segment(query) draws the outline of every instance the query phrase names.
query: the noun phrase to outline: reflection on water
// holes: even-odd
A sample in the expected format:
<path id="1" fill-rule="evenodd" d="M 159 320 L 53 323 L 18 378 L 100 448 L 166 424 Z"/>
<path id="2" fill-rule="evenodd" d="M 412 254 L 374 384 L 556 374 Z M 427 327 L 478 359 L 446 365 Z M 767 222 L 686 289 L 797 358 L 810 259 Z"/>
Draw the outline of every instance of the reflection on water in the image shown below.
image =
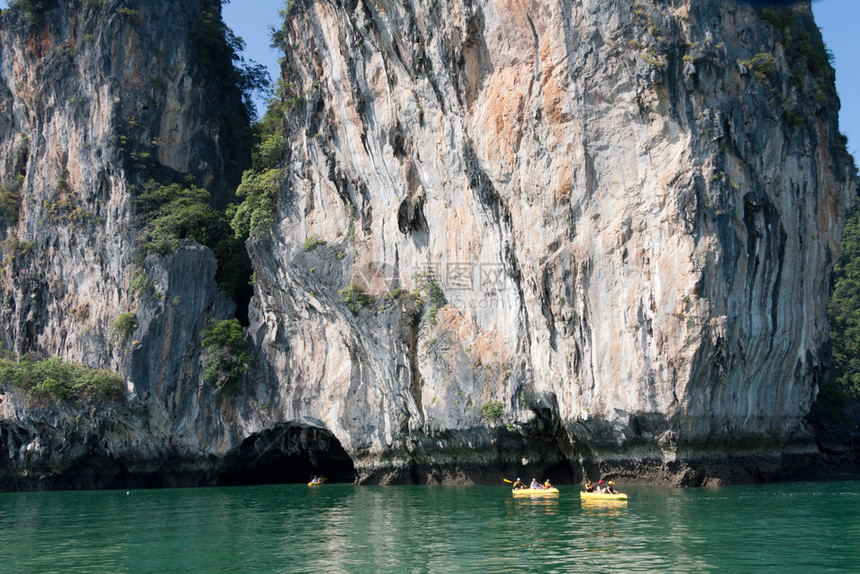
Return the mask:
<path id="1" fill-rule="evenodd" d="M 506 504 L 509 508 L 509 511 L 516 513 L 521 512 L 525 512 L 540 513 L 548 515 L 557 513 L 559 508 L 559 501 L 558 497 L 544 497 L 537 496 L 533 497 L 513 497 L 506 500 Z"/>
<path id="2" fill-rule="evenodd" d="M 628 488 L 629 501 L 580 501 L 578 487 L 562 487 L 558 498 L 513 498 L 508 487 L 356 487 L 332 484 L 309 490 L 306 485 L 169 490 L 0 494 L 0 572 L 352 572 L 621 572 L 808 571 L 849 572 L 860 563 L 860 482 L 844 482 L 734 487 L 715 489 Z M 800 525 L 815 536 L 799 534 Z"/>
<path id="3" fill-rule="evenodd" d="M 581 508 L 590 516 L 616 517 L 627 510 L 628 500 L 609 500 L 587 499 L 581 499 Z"/>

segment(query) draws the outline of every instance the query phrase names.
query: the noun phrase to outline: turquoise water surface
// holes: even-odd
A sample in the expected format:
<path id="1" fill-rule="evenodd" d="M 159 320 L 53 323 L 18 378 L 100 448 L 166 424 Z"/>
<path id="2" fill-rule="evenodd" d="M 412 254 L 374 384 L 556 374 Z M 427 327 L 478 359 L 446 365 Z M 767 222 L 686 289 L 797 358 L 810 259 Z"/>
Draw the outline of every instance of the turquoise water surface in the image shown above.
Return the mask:
<path id="1" fill-rule="evenodd" d="M 559 499 L 513 499 L 507 487 L 388 486 L 376 487 L 282 485 L 226 488 L 0 494 L 0 572 L 137 572 L 416 572 L 859 572 L 860 564 L 860 481 L 791 483 L 699 489 L 621 486 L 631 497 L 627 503 L 582 504 L 576 486 L 561 486 Z"/>

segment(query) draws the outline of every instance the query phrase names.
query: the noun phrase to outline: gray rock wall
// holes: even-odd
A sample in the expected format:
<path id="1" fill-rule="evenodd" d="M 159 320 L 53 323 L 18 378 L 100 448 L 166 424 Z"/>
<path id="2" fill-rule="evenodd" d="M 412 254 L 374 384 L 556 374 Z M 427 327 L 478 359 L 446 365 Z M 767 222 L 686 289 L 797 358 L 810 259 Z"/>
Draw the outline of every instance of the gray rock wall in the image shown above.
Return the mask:
<path id="1" fill-rule="evenodd" d="M 62 2 L 39 18 L 29 19 L 19 10 L 7 10 L 0 18 L 0 185 L 21 187 L 18 217 L 2 217 L 2 300 L 0 304 L 0 343 L 15 356 L 55 357 L 120 371 L 126 379 L 132 404 L 87 408 L 68 404 L 40 410 L 0 380 L 4 453 L 6 476 L 99 475 L 82 461 L 99 456 L 112 463 L 100 465 L 108 479 L 68 479 L 57 484 L 110 484 L 110 474 L 143 460 L 156 471 L 168 456 L 198 457 L 231 441 L 218 406 L 221 397 L 203 384 L 199 362 L 199 334 L 207 320 L 229 318 L 235 309 L 214 284 L 216 262 L 210 250 L 188 241 L 169 257 L 146 256 L 138 240 L 142 223 L 134 207 L 135 188 L 154 176 L 163 182 L 191 176 L 223 205 L 231 198 L 238 170 L 248 163 L 247 125 L 238 90 L 219 91 L 194 34 L 201 22 L 201 2 L 144 1 Z M 111 326 L 122 313 L 135 313 L 139 325 L 126 342 L 119 341 Z M 85 426 L 81 417 L 98 421 Z M 121 432 L 103 432 L 118 425 Z"/>
<path id="2" fill-rule="evenodd" d="M 497 482 L 501 473 L 544 474 L 562 482 L 606 472 L 633 480 L 690 484 L 766 479 L 818 454 L 804 421 L 826 361 L 825 308 L 845 210 L 854 202 L 856 183 L 850 159 L 839 146 L 833 77 L 808 5 L 763 14 L 746 5 L 720 2 L 602 0 L 522 1 L 295 1 L 283 22 L 289 152 L 282 161 L 285 175 L 271 232 L 248 241 L 256 278 L 248 331 L 258 358 L 234 395 L 220 395 L 201 378 L 199 334 L 208 319 L 229 318 L 235 309 L 214 284 L 216 261 L 209 250 L 187 240 L 170 256 L 141 258 L 132 188 L 153 172 L 166 179 L 192 174 L 221 207 L 230 201 L 231 170 L 248 158 L 234 115 L 239 103 L 199 55 L 200 2 L 70 2 L 33 25 L 11 12 L 0 19 L 0 178 L 5 185 L 23 175 L 20 217 L 2 222 L 5 241 L 0 331 L 4 348 L 20 355 L 30 351 L 118 369 L 129 383 L 127 405 L 35 405 L 7 386 L 0 393 L 0 483 L 4 487 L 211 484 L 272 472 L 265 480 L 297 479 L 305 467 L 357 468 L 365 482 Z M 109 325 L 125 312 L 136 312 L 139 327 L 124 346 L 114 339 Z M 131 287 L 141 272 L 153 286 L 150 292 Z"/>
<path id="3" fill-rule="evenodd" d="M 803 419 L 814 397 L 827 331 L 824 312 L 845 209 L 853 200 L 856 185 L 846 155 L 834 145 L 837 109 L 829 66 L 813 69 L 812 56 L 798 53 L 786 41 L 802 33 L 820 41 L 808 5 L 791 8 L 789 28 L 760 17 L 751 6 L 720 2 L 393 2 L 378 0 L 358 2 L 297 2 L 288 17 L 285 74 L 299 100 L 289 159 L 290 176 L 279 203 L 278 224 L 269 238 L 251 244 L 258 286 L 251 327 L 278 383 L 278 417 L 327 427 L 339 438 L 364 471 L 387 481 L 392 467 L 411 469 L 430 481 L 440 467 L 574 460 L 618 469 L 643 460 L 649 476 L 679 481 L 727 473 L 705 459 L 725 463 L 728 452 L 779 466 L 781 453 L 815 451 Z M 359 285 L 372 301 L 355 312 L 338 290 Z M 305 252 L 303 241 L 316 234 L 327 244 Z M 428 294 L 434 281 L 444 296 L 438 306 Z"/>

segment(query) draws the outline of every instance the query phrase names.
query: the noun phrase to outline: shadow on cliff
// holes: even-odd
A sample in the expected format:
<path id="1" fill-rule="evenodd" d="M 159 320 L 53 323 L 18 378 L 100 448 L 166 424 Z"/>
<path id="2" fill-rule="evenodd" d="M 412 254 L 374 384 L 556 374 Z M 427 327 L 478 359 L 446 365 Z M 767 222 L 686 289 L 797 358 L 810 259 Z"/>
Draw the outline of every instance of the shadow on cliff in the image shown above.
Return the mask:
<path id="1" fill-rule="evenodd" d="M 806 419 L 815 434 L 816 445 L 822 454 L 821 466 L 814 470 L 819 476 L 860 476 L 860 400 L 849 397 L 840 392 L 835 392 L 833 383 L 824 383 L 818 397 Z"/>
<path id="2" fill-rule="evenodd" d="M 104 449 L 95 434 L 89 436 L 81 447 L 82 452 L 60 468 L 33 452 L 24 472 L 8 451 L 2 453 L 6 464 L 0 464 L 0 492 L 66 490 L 229 486 L 292 483 L 307 483 L 313 475 L 326 477 L 329 482 L 352 482 L 355 471 L 352 461 L 334 435 L 322 429 L 286 424 L 250 436 L 223 458 L 213 456 L 189 457 L 187 453 L 163 453 L 156 458 L 131 460 L 122 456 L 116 456 Z M 0 443 L 16 454 L 27 444 L 38 442 L 37 436 L 24 429 L 0 425 Z M 38 437 L 46 444 L 51 444 L 51 436 Z"/>

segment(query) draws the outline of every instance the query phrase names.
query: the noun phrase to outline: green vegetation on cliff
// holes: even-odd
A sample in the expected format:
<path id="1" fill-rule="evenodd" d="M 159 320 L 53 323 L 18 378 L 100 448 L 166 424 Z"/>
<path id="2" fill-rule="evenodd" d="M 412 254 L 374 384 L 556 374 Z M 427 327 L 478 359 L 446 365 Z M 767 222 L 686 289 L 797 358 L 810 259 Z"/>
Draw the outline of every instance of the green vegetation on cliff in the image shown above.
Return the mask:
<path id="1" fill-rule="evenodd" d="M 19 362 L 8 359 L 0 359 L 0 384 L 9 384 L 18 389 L 29 393 L 32 398 L 38 401 L 50 398 L 82 402 L 113 401 L 121 400 L 125 395 L 124 382 L 121 375 L 113 371 L 94 368 L 56 358 L 39 361 L 27 357 Z"/>
<path id="2" fill-rule="evenodd" d="M 111 325 L 111 330 L 119 342 L 121 346 L 125 345 L 131 335 L 138 326 L 138 322 L 135 313 L 121 313 L 118 317 Z"/>
<path id="3" fill-rule="evenodd" d="M 126 114 L 118 127 L 117 142 L 129 180 L 135 185 L 135 209 L 143 254 L 166 256 L 177 249 L 184 238 L 213 249 L 217 262 L 216 280 L 220 289 L 237 305 L 237 316 L 243 316 L 252 292 L 248 284 L 251 273 L 251 263 L 241 237 L 236 237 L 230 225 L 235 213 L 226 213 L 225 208 L 234 198 L 234 190 L 242 198 L 250 186 L 263 191 L 240 217 L 248 220 L 248 230 L 260 226 L 260 203 L 265 203 L 272 174 L 261 173 L 261 177 L 235 188 L 241 172 L 250 166 L 253 132 L 251 124 L 254 114 L 252 94 L 267 89 L 269 81 L 265 67 L 246 60 L 240 55 L 245 43 L 224 24 L 221 13 L 222 0 L 199 0 L 200 12 L 189 6 L 189 72 L 198 75 L 196 79 L 207 86 L 206 112 L 209 124 L 197 137 L 203 141 L 202 152 L 207 154 L 206 145 L 219 145 L 219 153 L 207 155 L 205 161 L 191 161 L 191 165 L 198 166 L 182 172 L 161 163 L 158 152 L 165 135 L 158 126 L 163 113 L 164 78 L 159 76 L 149 88 L 152 93 L 146 105 Z M 146 11 L 123 7 L 117 12 L 127 21 Z M 206 142 L 213 132 L 218 134 L 214 141 Z"/>
<path id="4" fill-rule="evenodd" d="M 801 18 L 792 7 L 761 9 L 760 16 L 781 34 L 785 58 L 790 70 L 788 84 L 805 97 L 796 100 L 787 94 L 784 98 L 785 109 L 782 120 L 788 125 L 801 128 L 822 109 L 833 105 L 838 99 L 835 88 L 835 74 L 831 64 L 833 56 L 826 48 L 819 30 L 812 19 Z M 773 54 L 759 53 L 750 60 L 739 62 L 753 71 L 756 79 L 767 84 L 778 72 Z M 831 140 L 831 149 L 835 156 L 837 177 L 842 177 L 843 171 L 840 166 L 847 164 L 854 167 L 853 159 L 847 151 L 844 136 L 838 135 Z"/>
<path id="5" fill-rule="evenodd" d="M 11 0 L 9 3 L 10 8 L 22 10 L 26 17 L 32 21 L 36 21 L 42 18 L 46 12 L 57 6 L 57 0 Z"/>
<path id="6" fill-rule="evenodd" d="M 791 79 L 805 94 L 807 89 L 807 80 L 812 81 L 816 90 L 825 90 L 828 97 L 835 96 L 834 74 L 830 64 L 833 55 L 827 51 L 820 33 L 811 22 L 800 19 L 791 6 L 782 8 L 766 8 L 761 11 L 761 17 L 770 24 L 783 35 L 783 45 L 786 52 L 786 57 L 792 69 Z"/>
<path id="7" fill-rule="evenodd" d="M 431 325 L 435 326 L 437 322 L 436 316 L 438 312 L 447 302 L 444 292 L 432 273 L 415 273 L 414 278 L 418 288 L 415 293 L 416 297 L 422 300 L 423 304 L 428 307 L 428 320 Z"/>
<path id="8" fill-rule="evenodd" d="M 494 425 L 499 423 L 504 415 L 504 405 L 498 401 L 489 401 L 480 407 L 481 418 L 488 423 Z"/>
<path id="9" fill-rule="evenodd" d="M 191 239 L 203 245 L 209 245 L 222 234 L 223 216 L 210 206 L 211 196 L 207 190 L 192 185 L 184 186 L 179 184 L 161 185 L 151 180 L 144 187 L 142 191 L 135 199 L 136 206 L 146 221 L 144 232 L 141 237 L 144 248 L 149 253 L 164 255 L 177 248 L 180 240 L 186 238 Z"/>
<path id="10" fill-rule="evenodd" d="M 286 115 L 295 104 L 293 90 L 291 86 L 282 80 L 278 84 L 264 117 L 254 125 L 254 150 L 252 156 L 252 169 L 245 171 L 235 195 L 242 199 L 241 204 L 229 206 L 228 212 L 234 232 L 238 238 L 259 237 L 269 232 L 273 226 L 277 203 L 277 199 L 283 179 L 283 172 L 280 168 L 288 153 L 284 122 Z"/>
<path id="11" fill-rule="evenodd" d="M 281 177 L 281 169 L 270 169 L 260 173 L 254 170 L 246 170 L 240 185 L 236 191 L 236 195 L 243 199 L 242 203 L 228 207 L 227 215 L 237 238 L 258 237 L 269 231 L 273 227 L 277 196 L 280 189 Z"/>
<path id="12" fill-rule="evenodd" d="M 209 192 L 190 183 L 184 185 L 178 184 L 162 185 L 150 180 L 135 198 L 136 207 L 143 220 L 142 245 L 147 253 L 164 255 L 176 249 L 182 239 L 190 239 L 213 250 L 218 262 L 216 281 L 227 296 L 232 298 L 243 280 L 246 284 L 250 263 L 243 243 L 233 235 L 227 215 L 210 206 L 211 197 Z"/>
<path id="13" fill-rule="evenodd" d="M 235 390 L 238 384 L 239 377 L 247 371 L 253 359 L 245 340 L 245 331 L 236 319 L 217 321 L 207 326 L 201 333 L 202 340 L 201 344 L 204 351 L 203 361 L 204 365 L 204 379 L 209 383 L 215 386 L 218 391 L 225 393 L 229 393 Z"/>
<path id="14" fill-rule="evenodd" d="M 15 180 L 4 185 L 0 186 L 0 218 L 9 226 L 14 226 L 18 221 L 21 205 L 21 187 L 24 177 L 19 175 Z"/>
<path id="15" fill-rule="evenodd" d="M 360 286 L 355 284 L 351 284 L 337 291 L 339 295 L 347 305 L 352 312 L 357 312 L 362 308 L 372 303 L 373 301 L 372 297 Z"/>
<path id="16" fill-rule="evenodd" d="M 823 388 L 822 393 L 846 394 L 860 399 L 860 210 L 854 209 L 847 219 L 842 239 L 842 254 L 834 269 L 834 291 L 827 312 L 833 346 L 833 380 L 835 388 Z"/>

